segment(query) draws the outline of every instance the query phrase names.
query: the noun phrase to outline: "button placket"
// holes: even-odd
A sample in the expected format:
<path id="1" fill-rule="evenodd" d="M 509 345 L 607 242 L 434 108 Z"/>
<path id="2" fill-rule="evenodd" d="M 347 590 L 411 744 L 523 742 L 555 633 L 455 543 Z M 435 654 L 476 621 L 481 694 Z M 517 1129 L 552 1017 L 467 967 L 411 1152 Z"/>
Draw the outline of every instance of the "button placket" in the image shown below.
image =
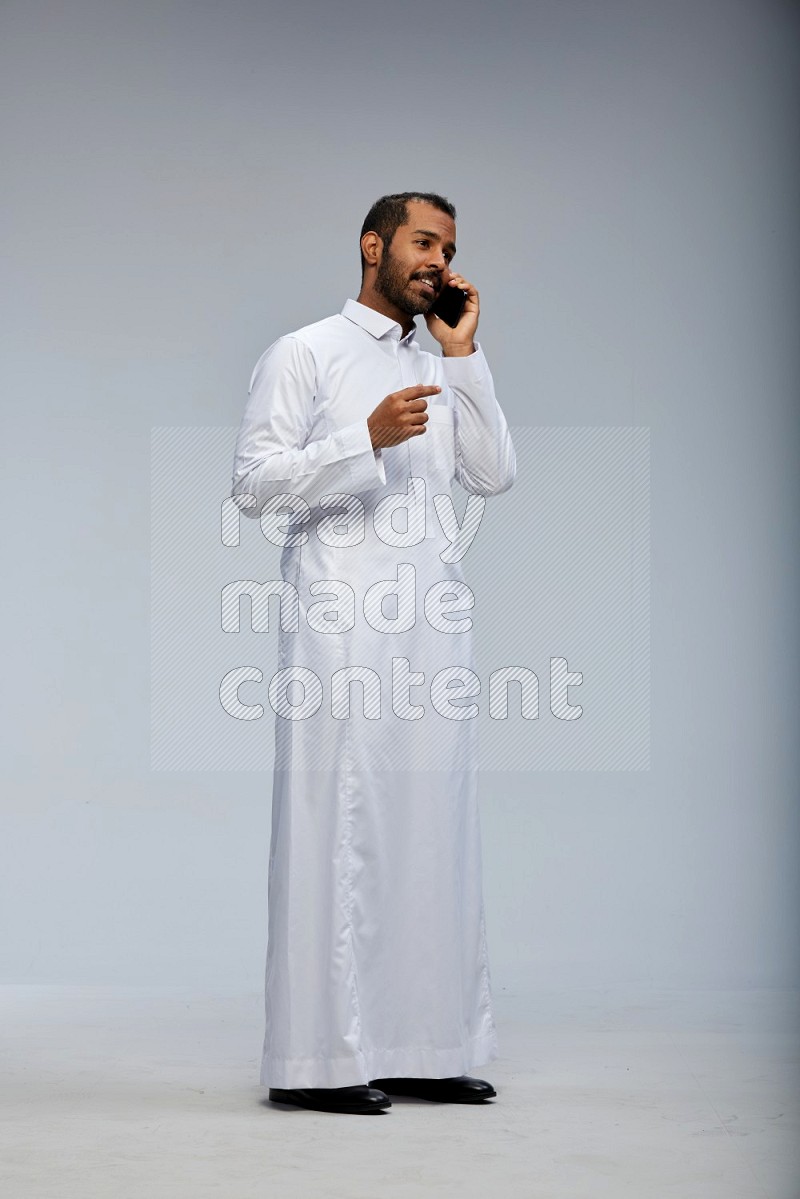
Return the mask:
<path id="1" fill-rule="evenodd" d="M 425 484 L 425 538 L 430 539 L 436 536 L 436 515 L 433 503 L 432 490 L 430 479 L 430 452 L 428 442 L 429 430 L 427 427 L 425 433 L 412 436 L 406 442 L 409 453 L 409 472 L 412 476 L 423 479 Z M 396 350 L 403 387 L 413 386 L 421 382 L 414 377 L 411 362 L 411 347 L 401 345 L 397 341 Z M 433 397 L 426 397 L 429 405 Z"/>

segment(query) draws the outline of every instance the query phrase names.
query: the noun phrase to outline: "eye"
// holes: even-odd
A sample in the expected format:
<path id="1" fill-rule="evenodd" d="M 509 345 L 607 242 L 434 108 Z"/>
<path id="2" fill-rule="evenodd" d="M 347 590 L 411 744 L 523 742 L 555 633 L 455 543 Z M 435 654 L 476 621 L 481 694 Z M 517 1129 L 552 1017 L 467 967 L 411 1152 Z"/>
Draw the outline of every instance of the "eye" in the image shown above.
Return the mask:
<path id="1" fill-rule="evenodd" d="M 417 244 L 423 245 L 427 246 L 429 243 L 428 239 L 417 239 Z"/>

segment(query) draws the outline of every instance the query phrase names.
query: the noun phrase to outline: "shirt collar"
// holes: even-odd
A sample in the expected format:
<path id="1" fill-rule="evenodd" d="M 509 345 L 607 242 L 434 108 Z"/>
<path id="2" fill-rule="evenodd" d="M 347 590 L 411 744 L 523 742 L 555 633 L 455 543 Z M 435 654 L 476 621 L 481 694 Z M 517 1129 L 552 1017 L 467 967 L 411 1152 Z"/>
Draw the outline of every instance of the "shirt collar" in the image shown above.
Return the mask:
<path id="1" fill-rule="evenodd" d="M 404 338 L 401 326 L 391 318 L 355 300 L 348 298 L 343 307 L 341 314 L 364 329 L 377 339 L 381 339 L 388 334 L 395 340 L 410 343 L 414 341 L 416 333 L 416 325 L 414 325 L 408 334 Z"/>

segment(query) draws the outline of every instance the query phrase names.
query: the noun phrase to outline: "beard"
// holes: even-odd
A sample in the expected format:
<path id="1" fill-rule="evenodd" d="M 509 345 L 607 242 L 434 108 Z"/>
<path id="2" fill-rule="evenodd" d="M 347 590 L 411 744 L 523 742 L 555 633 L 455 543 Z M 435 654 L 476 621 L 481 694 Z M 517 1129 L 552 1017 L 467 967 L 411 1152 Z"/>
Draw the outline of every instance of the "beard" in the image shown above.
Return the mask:
<path id="1" fill-rule="evenodd" d="M 391 253 L 388 246 L 378 267 L 375 280 L 375 289 L 388 300 L 403 312 L 410 316 L 414 316 L 426 313 L 438 297 L 438 294 L 428 297 L 417 291 L 395 257 Z"/>

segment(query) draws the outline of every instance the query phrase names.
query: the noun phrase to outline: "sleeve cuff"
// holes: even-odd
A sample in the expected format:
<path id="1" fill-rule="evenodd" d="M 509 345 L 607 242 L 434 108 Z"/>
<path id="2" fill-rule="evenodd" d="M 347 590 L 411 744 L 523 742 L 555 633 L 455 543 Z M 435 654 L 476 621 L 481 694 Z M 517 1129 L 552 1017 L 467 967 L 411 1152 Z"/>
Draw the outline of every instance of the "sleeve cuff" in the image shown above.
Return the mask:
<path id="1" fill-rule="evenodd" d="M 342 457 L 347 459 L 351 475 L 351 483 L 354 493 L 385 485 L 386 481 L 385 470 L 381 450 L 373 448 L 366 418 L 342 428 L 337 434 Z"/>
<path id="2" fill-rule="evenodd" d="M 455 384 L 482 381 L 490 371 L 480 343 L 474 340 L 475 350 L 471 355 L 456 357 L 441 357 L 445 377 L 449 383 Z"/>

